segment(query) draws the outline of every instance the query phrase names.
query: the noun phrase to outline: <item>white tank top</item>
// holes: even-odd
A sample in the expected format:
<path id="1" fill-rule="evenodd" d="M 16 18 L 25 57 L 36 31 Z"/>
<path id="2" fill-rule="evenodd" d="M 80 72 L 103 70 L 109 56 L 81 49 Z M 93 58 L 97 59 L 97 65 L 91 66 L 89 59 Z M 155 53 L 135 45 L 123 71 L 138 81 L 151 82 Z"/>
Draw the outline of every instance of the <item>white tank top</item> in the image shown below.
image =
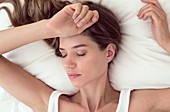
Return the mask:
<path id="1" fill-rule="evenodd" d="M 131 90 L 121 90 L 118 104 L 116 111 L 117 112 L 128 112 L 129 107 L 130 97 Z M 49 101 L 48 112 L 59 112 L 58 109 L 58 100 L 60 95 L 64 93 L 62 93 L 57 91 L 54 91 L 51 95 Z"/>

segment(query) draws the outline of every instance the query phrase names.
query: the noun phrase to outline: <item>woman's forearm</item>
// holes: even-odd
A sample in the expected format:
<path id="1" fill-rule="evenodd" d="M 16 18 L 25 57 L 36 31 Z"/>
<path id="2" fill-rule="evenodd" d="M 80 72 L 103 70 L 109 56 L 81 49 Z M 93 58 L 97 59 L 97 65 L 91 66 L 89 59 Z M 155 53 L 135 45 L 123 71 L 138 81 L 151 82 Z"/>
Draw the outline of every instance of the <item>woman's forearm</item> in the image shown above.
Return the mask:
<path id="1" fill-rule="evenodd" d="M 36 111 L 47 112 L 48 105 L 48 101 L 51 94 L 53 90 L 42 82 L 37 79 L 28 73 L 26 72 L 16 65 L 7 60 L 3 57 L 1 55 L 0 60 L 0 86 L 4 88 L 6 90 L 12 95 L 31 108 Z"/>
<path id="2" fill-rule="evenodd" d="M 169 38 L 166 43 L 164 48 L 166 51 L 170 53 L 170 35 L 169 33 Z"/>
<path id="3" fill-rule="evenodd" d="M 2 54 L 11 50 L 12 50 L 16 48 L 32 42 L 50 37 L 50 33 L 48 28 L 46 24 L 48 20 L 44 20 L 31 24 L 18 27 L 9 29 L 8 30 L 0 31 L 0 54 Z"/>
<path id="4" fill-rule="evenodd" d="M 99 16 L 97 11 L 95 11 L 85 10 L 88 8 L 82 8 L 87 6 L 86 5 L 82 5 L 78 3 L 76 4 L 74 4 L 68 5 L 62 9 L 62 10 L 57 13 L 51 18 L 46 20 L 42 20 L 31 24 L 18 27 L 2 31 L 0 31 L 0 54 L 7 52 L 16 48 L 35 41 L 44 39 L 48 38 L 59 37 L 67 37 L 79 34 L 96 22 L 98 20 Z M 77 21 L 78 19 L 78 22 L 75 22 L 75 20 Z M 86 12 L 86 15 L 83 14 Z"/>

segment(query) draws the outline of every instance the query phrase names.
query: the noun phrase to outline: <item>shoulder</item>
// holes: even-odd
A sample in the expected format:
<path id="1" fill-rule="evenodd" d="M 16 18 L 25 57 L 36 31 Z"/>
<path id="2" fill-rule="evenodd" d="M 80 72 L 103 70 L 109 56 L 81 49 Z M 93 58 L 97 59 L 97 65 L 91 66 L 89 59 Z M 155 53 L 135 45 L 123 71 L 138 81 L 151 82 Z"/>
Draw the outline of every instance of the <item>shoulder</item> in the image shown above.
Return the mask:
<path id="1" fill-rule="evenodd" d="M 153 90 L 150 89 L 146 90 L 136 90 L 131 93 L 130 106 L 129 108 L 130 112 L 136 111 L 141 112 L 139 111 L 144 112 L 152 112 L 159 111 L 163 112 L 170 111 L 170 106 L 169 108 L 170 100 L 170 89 L 163 89 Z"/>
<path id="2" fill-rule="evenodd" d="M 157 99 L 157 101 L 155 105 L 155 108 L 153 108 L 157 111 L 162 112 L 169 112 L 170 110 L 170 105 L 169 107 L 170 101 L 170 88 L 165 89 L 153 90 L 157 93 L 155 99 Z"/>
<path id="3" fill-rule="evenodd" d="M 129 112 L 137 112 L 135 111 L 142 112 L 151 112 L 150 109 L 151 111 L 157 101 L 156 100 L 155 98 L 156 94 L 157 93 L 155 93 L 151 90 L 136 90 L 132 91 L 130 99 Z"/>

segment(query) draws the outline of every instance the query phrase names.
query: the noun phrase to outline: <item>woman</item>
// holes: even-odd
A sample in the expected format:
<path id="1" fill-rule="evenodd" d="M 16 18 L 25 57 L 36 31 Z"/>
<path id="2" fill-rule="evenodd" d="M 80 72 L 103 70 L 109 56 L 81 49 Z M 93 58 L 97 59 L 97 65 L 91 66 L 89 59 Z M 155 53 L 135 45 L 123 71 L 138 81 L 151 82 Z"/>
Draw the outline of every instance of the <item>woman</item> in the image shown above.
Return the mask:
<path id="1" fill-rule="evenodd" d="M 110 11 L 103 7 L 99 5 L 87 2 L 86 4 L 89 6 L 90 10 L 98 10 L 100 15 L 101 16 L 105 18 L 102 18 L 98 21 L 98 24 L 96 24 L 85 31 L 80 35 L 74 36 L 76 37 L 71 37 L 70 34 L 66 37 L 64 36 L 66 35 L 59 35 L 56 37 L 60 36 L 60 42 L 61 44 L 67 42 L 65 45 L 67 46 L 69 41 L 69 43 L 71 45 L 71 48 L 69 48 L 69 53 L 70 52 L 72 56 L 80 56 L 87 55 L 88 57 L 84 59 L 84 62 L 80 61 L 80 70 L 81 71 L 78 71 L 83 73 L 81 74 L 86 76 L 78 82 L 80 82 L 85 79 L 89 79 L 89 81 L 88 80 L 83 83 L 80 85 L 75 85 L 75 86 L 80 88 L 85 87 L 86 83 L 88 84 L 91 79 L 92 80 L 96 80 L 97 77 L 100 77 L 99 84 L 105 85 L 106 82 L 106 88 L 109 93 L 105 94 L 108 95 L 106 102 L 101 101 L 103 106 L 114 99 L 110 97 L 119 92 L 114 91 L 111 86 L 109 83 L 107 76 L 108 76 L 107 71 L 108 67 L 108 63 L 110 63 L 116 51 L 118 51 L 118 43 L 119 45 L 121 39 L 120 36 L 120 29 L 118 24 L 115 19 L 115 17 Z M 89 64 L 88 62 L 92 62 L 93 61 L 94 58 L 98 63 L 98 67 L 93 70 L 91 66 L 88 69 L 86 63 Z M 79 76 L 80 78 L 80 74 L 75 74 L 75 71 L 70 71 L 69 69 L 72 65 L 68 67 L 67 67 L 69 74 L 69 78 L 73 79 Z M 60 50 L 61 54 L 63 58 L 67 55 L 71 55 L 67 53 L 66 52 L 66 48 L 70 47 L 70 46 L 66 47 L 63 46 Z M 101 94 L 103 94 L 105 86 L 103 86 L 101 91 L 99 85 L 99 98 Z M 90 74 L 91 74 L 91 78 L 86 78 L 88 77 L 85 75 Z M 77 98 L 74 99 L 77 103 L 76 99 L 79 99 L 79 94 L 76 95 Z M 94 111 L 94 107 L 88 109 L 91 111 Z M 66 38 L 68 40 L 68 41 L 62 40 L 62 38 Z M 88 73 L 85 72 L 90 69 L 91 68 L 90 72 Z M 75 107 L 75 109 L 82 109 L 79 107 Z M 107 21 L 111 19 L 115 20 L 113 21 Z M 67 34 L 65 30 L 63 34 Z M 73 46 L 74 50 L 70 50 Z M 95 63 L 91 63 L 93 64 L 93 66 L 97 64 Z M 108 36 L 103 36 L 105 35 L 106 32 Z M 81 65 L 81 63 L 83 63 L 86 67 L 85 66 Z M 64 108 L 61 108 L 62 112 Z M 83 88 L 82 92 L 85 91 Z M 76 40 L 77 42 L 75 46 L 75 44 Z M 96 59 L 97 55 L 99 57 Z M 103 57 L 108 57 L 108 59 Z M 88 96 L 83 96 L 86 97 L 90 97 Z M 56 112 L 59 109 L 57 108 Z M 108 12 L 107 14 L 104 12 Z M 72 38 L 74 38 L 73 41 L 72 40 Z M 81 39 L 81 43 L 79 42 Z M 103 40 L 105 40 L 104 44 Z M 70 42 L 74 42 L 72 44 Z M 75 54 L 75 50 L 76 48 L 76 52 Z M 97 76 L 98 74 L 99 72 L 99 76 Z M 109 96 L 109 94 L 113 95 Z M 69 98 L 73 98 L 75 97 L 71 97 Z M 83 70 L 84 67 L 85 67 L 85 69 Z M 53 100 L 52 96 L 51 99 Z M 98 110 L 97 106 L 96 109 Z M 37 109 L 32 108 L 35 110 Z M 102 69 L 101 70 L 101 71 L 98 70 Z M 52 94 L 55 95 L 55 93 Z M 96 100 L 98 99 L 99 101 L 98 97 Z M 61 13 L 56 13 L 59 14 Z M 107 17 L 106 19 L 105 16 Z M 91 83 L 89 86 L 90 87 Z"/>
<path id="2" fill-rule="evenodd" d="M 89 112 L 102 111 L 107 111 L 111 110 L 116 111 L 122 111 L 117 109 L 116 104 L 119 96 L 119 92 L 118 92 L 112 88 L 109 82 L 108 73 L 109 64 L 118 50 L 120 41 L 121 40 L 120 33 L 120 29 L 118 24 L 115 19 L 115 17 L 110 11 L 103 7 L 99 5 L 88 2 L 86 4 L 88 5 L 90 10 L 98 10 L 100 17 L 97 23 L 88 28 L 82 33 L 78 35 L 69 37 L 60 37 L 59 48 L 60 52 L 55 54 L 61 55 L 64 67 L 67 72 L 69 78 L 74 86 L 81 90 L 75 95 L 68 97 L 63 98 L 67 101 L 70 102 L 72 106 L 68 110 L 74 107 L 78 111 L 85 111 Z M 62 94 L 58 92 L 53 92 L 50 100 L 50 104 L 49 111 L 58 111 L 58 108 L 54 106 L 58 105 L 58 97 Z M 128 95 L 130 91 L 125 91 Z M 59 111 L 63 111 L 62 107 Z M 120 107 L 122 109 L 124 108 Z M 128 101 L 128 96 L 127 99 Z M 127 105 L 129 104 L 124 104 Z"/>
<path id="3" fill-rule="evenodd" d="M 120 103 L 117 109 L 119 97 L 119 92 L 118 92 L 111 88 L 110 84 L 108 83 L 107 72 L 108 68 L 108 64 L 114 56 L 115 51 L 117 42 L 114 43 L 110 42 L 105 45 L 104 44 L 104 48 L 99 46 L 95 41 L 91 35 L 88 35 L 88 30 L 84 30 L 86 31 L 80 35 L 72 36 L 64 37 L 66 36 L 60 36 L 60 50 L 63 58 L 63 62 L 70 78 L 72 82 L 75 86 L 80 87 L 80 92 L 73 96 L 69 97 L 61 97 L 60 103 L 64 102 L 67 105 L 58 105 L 60 106 L 59 111 L 70 111 L 70 109 L 75 109 L 75 111 L 94 110 L 107 111 L 111 109 L 113 110 L 119 109 Z M 129 111 L 142 111 L 140 112 L 149 111 L 147 112 L 156 111 L 163 111 L 160 109 L 165 109 L 169 111 L 167 107 L 168 101 L 165 100 L 165 98 L 169 98 L 169 94 L 165 94 L 170 91 L 168 90 L 149 90 L 133 91 L 131 95 L 131 101 Z M 20 69 L 17 69 L 20 71 L 13 73 L 17 76 L 14 77 L 20 80 L 20 83 L 29 81 L 29 79 L 34 83 L 31 84 L 35 85 L 36 83 L 37 87 L 30 86 L 30 88 L 35 89 L 39 97 L 35 97 L 36 101 L 41 104 L 39 109 L 46 107 L 46 106 L 41 107 L 42 105 L 46 105 L 48 101 L 49 95 L 52 91 L 51 89 L 41 85 L 39 81 L 37 81 L 26 73 Z M 103 66 L 98 66 L 97 65 L 98 69 L 94 69 L 90 68 L 93 65 L 88 65 L 91 71 L 85 73 L 83 72 L 87 70 L 81 66 L 84 65 L 83 60 L 87 59 L 90 64 L 93 64 L 90 59 L 93 58 L 93 59 L 97 57 L 96 61 Z M 121 112 L 125 112 L 128 111 L 128 98 L 130 90 L 124 91 L 123 89 L 122 93 L 126 92 L 125 93 L 127 102 L 125 107 L 121 108 L 126 110 L 121 110 Z M 95 86 L 99 92 L 96 92 L 96 96 L 95 101 L 91 100 L 92 94 L 91 92 L 94 88 Z M 1 58 L 3 60 L 1 64 L 5 68 L 9 68 L 7 65 L 10 63 Z M 2 73 L 7 73 L 8 77 L 13 68 L 17 68 L 14 64 L 8 73 L 5 69 L 1 69 L 5 71 Z M 37 108 L 34 110 L 38 110 L 36 104 L 32 102 L 27 100 L 31 99 L 26 99 L 32 106 L 32 108 Z M 116 34 L 119 41 L 119 30 L 116 30 L 114 25 L 113 29 L 115 35 Z M 56 93 L 54 92 L 51 96 L 50 102 L 53 103 L 52 99 L 53 100 L 57 102 L 58 99 L 54 99 L 53 97 Z M 23 74 L 18 77 L 23 77 L 24 81 L 19 78 L 18 78 L 17 74 Z M 93 74 L 93 76 L 85 78 L 89 74 Z M 141 105 L 145 105 L 146 103 L 146 107 L 142 109 Z M 94 49 L 98 52 L 92 53 Z M 37 91 L 38 86 L 40 86 L 41 90 L 39 88 Z M 66 106 L 68 110 L 64 110 Z M 95 85 L 100 84 L 100 87 Z M 162 102 L 165 103 L 162 107 Z M 7 86 L 6 88 L 10 90 Z M 91 46 L 91 49 L 88 47 Z M 88 58 L 89 56 L 90 53 L 90 58 Z M 142 101 L 139 100 L 142 98 Z M 29 77 L 28 79 L 25 77 Z M 104 95 L 102 94 L 104 91 Z M 151 15 L 154 16 L 154 14 Z M 154 98 L 157 97 L 157 99 Z M 58 110 L 58 108 L 55 109 Z M 5 88 L 5 83 L 4 86 Z"/>
<path id="4" fill-rule="evenodd" d="M 65 9 L 59 12 L 54 16 L 50 19 L 46 20 L 43 20 L 34 24 L 29 25 L 8 30 L 9 31 L 1 31 L 1 36 L 6 37 L 6 38 L 1 39 L 2 44 L 1 48 L 1 54 L 5 52 L 20 46 L 30 42 L 33 41 L 35 41 L 41 38 L 42 36 L 42 40 L 44 37 L 49 38 L 54 37 L 54 35 L 61 36 L 70 36 L 75 35 L 82 32 L 85 29 L 91 25 L 98 20 L 98 15 L 97 11 L 90 11 L 86 5 L 82 5 L 78 3 L 79 4 L 69 5 L 70 6 L 63 8 Z M 9 41 L 9 40 L 21 40 L 19 41 L 15 41 L 13 44 L 12 42 L 14 41 L 11 41 L 11 45 L 7 44 Z M 44 28 L 44 33 L 40 32 L 38 34 L 37 30 L 39 31 L 42 27 Z M 24 33 L 19 36 L 17 32 L 21 32 Z M 8 46 L 3 49 L 2 47 L 3 45 Z M 32 37 L 31 37 L 27 34 L 33 34 Z M 15 97 L 20 97 L 20 95 L 19 94 L 15 94 L 18 95 Z M 65 33 L 63 33 L 62 35 L 63 29 Z M 7 36 L 6 34 L 12 34 Z M 58 24 L 61 22 L 63 24 Z M 65 27 L 64 29 L 65 25 L 67 25 L 66 28 Z M 37 96 L 39 96 L 36 91 Z M 20 100 L 22 101 L 22 97 Z M 35 104 L 37 103 L 35 100 Z M 3 85 L 0 86 L 4 87 Z M 74 23 L 75 21 L 76 23 L 76 24 Z M 13 91 L 14 93 L 13 89 L 11 92 Z M 39 38 L 34 38 L 37 37 Z M 3 82 L 2 80 L 1 83 Z M 64 21 L 63 19 L 64 17 Z M 61 31 L 61 35 L 60 33 Z M 68 31 L 68 35 L 67 33 Z"/>
<path id="5" fill-rule="evenodd" d="M 97 23 L 85 30 L 82 34 L 70 37 L 60 38 L 60 50 L 64 66 L 73 85 L 81 89 L 77 94 L 70 97 L 61 97 L 61 99 L 68 101 L 70 104 L 64 106 L 69 107 L 68 110 L 73 109 L 78 109 L 73 111 L 92 112 L 100 111 L 103 112 L 110 112 L 114 111 L 119 112 L 142 112 L 169 111 L 168 105 L 170 97 L 168 94 L 170 89 L 164 90 L 143 90 L 135 91 L 127 90 L 123 90 L 119 92 L 113 89 L 110 84 L 108 78 L 108 72 L 109 64 L 113 58 L 116 52 L 115 52 L 118 47 L 118 43 L 120 42 L 120 38 L 119 27 L 114 23 L 109 23 L 109 16 L 103 20 L 102 11 L 103 10 L 100 6 L 100 9 L 98 9 L 100 17 Z M 156 23 L 157 18 L 155 13 L 151 13 L 148 5 L 142 9 L 139 13 L 139 18 L 146 20 L 146 18 L 151 16 Z M 53 92 L 50 99 L 50 105 L 49 109 L 56 111 L 58 111 L 58 108 L 56 105 L 58 105 L 58 98 L 62 93 L 57 92 Z M 92 33 L 96 31 L 92 28 L 96 25 L 100 24 L 102 28 L 97 28 L 98 33 Z M 165 32 L 167 33 L 163 33 L 165 38 L 169 37 L 169 32 Z M 96 6 L 92 4 L 87 6 L 91 8 Z M 152 6 L 154 11 L 158 7 Z M 153 25 L 159 25 L 154 27 L 160 26 L 159 22 L 158 24 Z M 155 35 L 158 37 L 163 35 Z M 62 106 L 59 110 L 62 111 Z M 129 105 L 129 100 L 130 101 L 130 108 Z M 103 36 L 105 34 L 108 36 Z M 129 98 L 130 93 L 131 97 Z M 110 11 L 110 15 L 112 15 Z M 104 20 L 105 22 L 101 21 Z M 109 13 L 109 11 L 106 12 Z M 157 97 L 157 99 L 154 98 Z"/>

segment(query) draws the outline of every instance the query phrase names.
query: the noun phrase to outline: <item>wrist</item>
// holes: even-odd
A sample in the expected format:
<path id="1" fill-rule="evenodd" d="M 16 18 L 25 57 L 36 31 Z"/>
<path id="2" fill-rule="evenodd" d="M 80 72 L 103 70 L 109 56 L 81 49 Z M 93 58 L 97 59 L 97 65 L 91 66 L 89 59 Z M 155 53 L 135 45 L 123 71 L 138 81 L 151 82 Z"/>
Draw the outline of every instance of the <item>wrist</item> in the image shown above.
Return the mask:
<path id="1" fill-rule="evenodd" d="M 163 45 L 162 43 L 163 48 L 168 52 L 170 53 L 170 34 L 169 36 L 166 40 L 166 42 L 165 40 Z"/>
<path id="2" fill-rule="evenodd" d="M 42 20 L 37 23 L 39 27 L 41 35 L 43 35 L 39 38 L 43 39 L 47 39 L 50 38 L 57 37 L 57 35 L 54 30 L 51 26 L 48 19 L 43 19 L 45 20 Z"/>
<path id="3" fill-rule="evenodd" d="M 48 35 L 47 38 L 51 38 L 58 37 L 57 28 L 58 30 L 57 25 L 55 28 L 52 22 L 51 23 L 50 19 L 47 20 L 43 20 L 45 24 L 45 26 L 44 26 L 46 30 L 46 34 Z"/>
<path id="4" fill-rule="evenodd" d="M 170 54 L 170 34 L 167 42 L 166 45 L 167 52 L 168 51 Z"/>

